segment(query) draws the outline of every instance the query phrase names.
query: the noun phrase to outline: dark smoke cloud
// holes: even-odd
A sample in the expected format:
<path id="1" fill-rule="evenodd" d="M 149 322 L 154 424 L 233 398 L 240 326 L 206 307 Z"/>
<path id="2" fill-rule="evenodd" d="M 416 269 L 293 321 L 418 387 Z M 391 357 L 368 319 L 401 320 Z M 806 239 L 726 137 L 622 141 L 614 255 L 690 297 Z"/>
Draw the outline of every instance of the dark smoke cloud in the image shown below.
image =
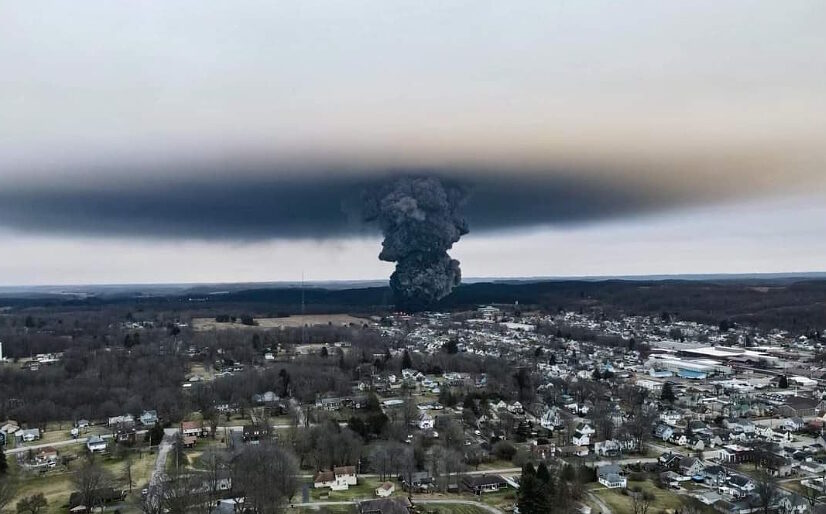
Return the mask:
<path id="1" fill-rule="evenodd" d="M 248 240 L 279 238 L 325 238 L 372 234 L 376 229 L 362 223 L 361 205 L 363 192 L 402 174 L 359 175 L 329 171 L 325 173 L 256 175 L 251 173 L 223 174 L 222 178 L 198 178 L 195 172 L 187 179 L 128 181 L 106 181 L 47 185 L 17 184 L 0 187 L 0 226 L 33 233 L 69 235 Z M 594 178 L 586 175 L 548 173 L 540 175 L 504 171 L 498 176 L 426 170 L 414 170 L 403 175 L 434 176 L 447 184 L 460 185 L 467 195 L 464 212 L 475 233 L 514 229 L 546 224 L 557 225 L 590 222 L 663 210 L 698 202 L 698 195 L 692 191 L 651 190 L 636 182 Z"/>
<path id="2" fill-rule="evenodd" d="M 432 177 L 404 177 L 370 190 L 365 197 L 365 220 L 377 222 L 385 236 L 379 259 L 396 263 L 396 269 L 389 280 L 399 309 L 407 311 L 417 311 L 427 309 L 451 292 L 462 280 L 458 261 L 450 258 L 447 252 L 468 230 L 467 223 L 459 211 L 465 197 L 463 189 L 453 185 L 444 185 L 439 179 Z"/>

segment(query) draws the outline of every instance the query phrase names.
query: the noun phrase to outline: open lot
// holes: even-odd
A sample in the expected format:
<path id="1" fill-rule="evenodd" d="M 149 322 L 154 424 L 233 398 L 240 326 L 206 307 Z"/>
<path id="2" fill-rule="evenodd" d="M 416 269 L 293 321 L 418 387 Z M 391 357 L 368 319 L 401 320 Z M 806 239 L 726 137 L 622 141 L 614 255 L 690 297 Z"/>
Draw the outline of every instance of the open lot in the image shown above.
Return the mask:
<path id="1" fill-rule="evenodd" d="M 42 472 L 34 471 L 26 471 L 17 463 L 16 459 L 9 459 L 9 475 L 19 481 L 19 487 L 16 498 L 11 503 L 12 508 L 20 499 L 38 493 L 43 493 L 48 501 L 45 513 L 65 513 L 69 497 L 76 488 L 73 481 L 76 470 L 80 467 L 86 453 L 83 447 L 65 447 L 60 449 L 61 458 L 71 457 L 71 461 L 65 465 L 61 464 L 54 468 Z M 140 490 L 147 485 L 155 462 L 155 452 L 145 451 L 132 451 L 132 479 L 133 483 L 132 494 L 127 497 L 125 510 L 121 507 L 121 511 L 137 511 Z M 124 477 L 126 465 L 125 457 L 110 454 L 96 456 L 96 460 L 106 472 L 114 487 L 125 490 L 129 489 Z"/>
<path id="2" fill-rule="evenodd" d="M 633 482 L 629 483 L 629 488 L 634 488 L 638 487 L 644 492 L 648 492 L 653 494 L 655 498 L 651 503 L 658 511 L 669 511 L 673 512 L 682 506 L 683 502 L 679 495 L 667 490 L 658 488 L 652 481 L 645 481 L 643 482 Z M 596 488 L 592 492 L 611 508 L 612 512 L 621 513 L 629 513 L 634 511 L 631 497 L 623 494 L 621 489 L 603 489 Z"/>
<path id="3" fill-rule="evenodd" d="M 255 318 L 256 325 L 245 325 L 241 323 L 239 318 L 236 322 L 222 323 L 216 322 L 214 318 L 193 318 L 192 325 L 194 330 L 199 331 L 238 329 L 248 330 L 265 329 L 277 329 L 291 327 L 326 325 L 345 326 L 352 324 L 360 325 L 369 321 L 368 320 L 351 316 L 346 314 L 321 314 L 317 315 L 295 315 L 286 317 L 270 318 Z"/>

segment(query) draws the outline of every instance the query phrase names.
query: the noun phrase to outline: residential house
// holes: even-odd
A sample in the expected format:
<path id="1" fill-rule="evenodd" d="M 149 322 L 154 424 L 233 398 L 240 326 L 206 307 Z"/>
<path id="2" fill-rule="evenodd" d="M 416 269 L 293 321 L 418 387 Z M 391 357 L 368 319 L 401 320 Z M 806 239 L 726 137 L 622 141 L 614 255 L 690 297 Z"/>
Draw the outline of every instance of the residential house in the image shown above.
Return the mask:
<path id="1" fill-rule="evenodd" d="M 661 423 L 655 427 L 654 435 L 663 441 L 667 441 L 671 439 L 674 435 L 674 431 L 673 427 L 663 423 Z"/>
<path id="2" fill-rule="evenodd" d="M 622 450 L 622 446 L 619 441 L 613 440 L 606 440 L 604 441 L 598 441 L 594 443 L 594 451 L 596 455 L 601 456 L 605 456 L 612 457 L 620 455 Z"/>
<path id="3" fill-rule="evenodd" d="M 548 430 L 553 430 L 559 427 L 564 426 L 564 422 L 557 407 L 550 407 L 545 410 L 540 420 L 540 425 L 544 428 Z"/>
<path id="4" fill-rule="evenodd" d="M 719 458 L 721 462 L 726 463 L 737 464 L 750 461 L 752 458 L 752 453 L 750 448 L 743 446 L 731 444 L 727 445 L 720 449 Z"/>
<path id="5" fill-rule="evenodd" d="M 546 460 L 550 458 L 555 454 L 556 448 L 554 444 L 534 444 L 530 446 L 531 456 L 538 460 Z"/>
<path id="6" fill-rule="evenodd" d="M 742 475 L 733 475 L 728 478 L 728 483 L 732 489 L 734 489 L 737 493 L 738 497 L 742 497 L 746 496 L 755 490 L 756 486 L 754 482 L 749 477 Z"/>
<path id="7" fill-rule="evenodd" d="M 622 475 L 621 468 L 617 465 L 605 465 L 607 466 L 602 466 L 597 469 L 597 476 L 598 482 L 608 488 L 625 488 L 627 485 L 627 481 L 626 477 Z"/>
<path id="8" fill-rule="evenodd" d="M 506 488 L 508 484 L 500 475 L 465 475 L 462 480 L 462 484 L 466 489 L 474 494 L 480 495 L 489 492 L 496 492 L 503 488 Z"/>
<path id="9" fill-rule="evenodd" d="M 120 443 L 132 443 L 136 442 L 137 438 L 137 431 L 134 423 L 123 423 L 116 425 L 114 432 L 115 440 Z"/>
<path id="10" fill-rule="evenodd" d="M 376 496 L 384 498 L 391 496 L 395 491 L 395 485 L 391 482 L 385 482 L 379 486 L 375 491 Z"/>
<path id="11" fill-rule="evenodd" d="M 58 451 L 53 447 L 45 447 L 35 455 L 35 464 L 39 466 L 44 466 L 53 467 L 57 465 L 58 459 Z"/>
<path id="12" fill-rule="evenodd" d="M 781 423 L 781 427 L 786 430 L 790 432 L 795 432 L 799 431 L 803 429 L 805 425 L 804 421 L 798 417 L 788 418 L 784 419 Z"/>
<path id="13" fill-rule="evenodd" d="M 10 421 L 0 426 L 0 433 L 4 434 L 4 436 L 8 437 L 13 435 L 20 429 L 17 423 Z"/>
<path id="14" fill-rule="evenodd" d="M 572 437 L 571 442 L 572 440 L 572 445 L 577 446 L 584 446 L 586 447 L 590 445 L 590 435 L 581 432 L 577 430 Z"/>
<path id="15" fill-rule="evenodd" d="M 337 481 L 345 483 L 349 486 L 353 486 L 357 485 L 358 481 L 356 470 L 355 466 L 342 466 L 340 467 L 334 467 L 333 471 Z"/>
<path id="16" fill-rule="evenodd" d="M 658 457 L 658 462 L 667 468 L 672 469 L 676 469 L 678 465 L 680 460 L 684 456 L 671 452 L 667 452 L 662 454 Z"/>
<path id="17" fill-rule="evenodd" d="M 682 475 L 691 477 L 698 474 L 702 470 L 704 466 L 700 460 L 694 457 L 684 457 L 679 460 L 677 467 L 678 470 Z"/>
<path id="18" fill-rule="evenodd" d="M 570 456 L 585 457 L 589 455 L 589 446 L 580 446 L 573 445 L 569 446 L 561 447 L 560 451 L 562 455 L 567 457 Z"/>
<path id="19" fill-rule="evenodd" d="M 202 421 L 185 421 L 180 423 L 180 428 L 182 436 L 205 437 L 208 433 L 204 426 Z"/>
<path id="20" fill-rule="evenodd" d="M 97 435 L 93 435 L 87 439 L 86 445 L 87 449 L 91 452 L 101 452 L 106 451 L 107 445 L 104 439 Z"/>
<path id="21" fill-rule="evenodd" d="M 521 403 L 517 401 L 516 401 L 511 404 L 507 406 L 507 409 L 511 414 L 520 415 L 524 414 L 524 409 Z"/>
<path id="22" fill-rule="evenodd" d="M 422 412 L 416 421 L 416 424 L 420 430 L 428 430 L 433 429 L 434 425 L 434 418 L 425 412 Z"/>
<path id="23" fill-rule="evenodd" d="M 426 471 L 416 472 L 409 475 L 404 475 L 399 477 L 400 480 L 404 489 L 409 492 L 419 492 L 428 490 L 433 482 L 433 479 L 430 473 Z"/>
<path id="24" fill-rule="evenodd" d="M 781 512 L 787 514 L 803 514 L 809 511 L 810 506 L 807 500 L 802 496 L 798 494 L 789 493 L 787 494 L 781 494 L 780 498 L 777 501 L 777 512 Z"/>
<path id="25" fill-rule="evenodd" d="M 108 420 L 108 424 L 110 427 L 128 423 L 133 425 L 135 422 L 134 416 L 130 414 L 126 414 L 120 416 L 110 417 Z"/>
<path id="26" fill-rule="evenodd" d="M 348 490 L 351 485 L 353 486 L 357 485 L 357 478 L 356 471 L 354 466 L 345 466 L 343 467 L 336 467 L 331 471 L 321 471 L 317 473 L 313 481 L 314 488 L 328 488 L 334 491 L 341 491 Z"/>
<path id="27" fill-rule="evenodd" d="M 110 487 L 91 491 L 89 495 L 92 499 L 92 505 L 84 505 L 84 499 L 88 496 L 80 492 L 73 492 L 69 499 L 69 512 L 73 514 L 82 514 L 92 512 L 94 508 L 120 502 L 124 500 L 126 495 L 126 491 L 117 491 Z"/>
<path id="28" fill-rule="evenodd" d="M 148 410 L 143 412 L 139 418 L 141 425 L 147 427 L 151 427 L 158 423 L 159 419 L 156 410 Z"/>
<path id="29" fill-rule="evenodd" d="M 313 482 L 315 488 L 328 488 L 332 487 L 335 483 L 335 474 L 331 471 L 319 471 L 315 476 Z"/>
<path id="30" fill-rule="evenodd" d="M 708 486 L 717 487 L 726 482 L 727 473 L 725 467 L 718 465 L 712 465 L 710 466 L 706 466 L 701 472 L 704 477 L 704 481 Z"/>
<path id="31" fill-rule="evenodd" d="M 736 434 L 741 433 L 748 435 L 754 435 L 755 431 L 755 424 L 749 420 L 745 419 L 735 419 L 733 420 L 728 420 L 724 421 L 724 426 L 731 432 Z"/>
<path id="32" fill-rule="evenodd" d="M 15 434 L 15 438 L 23 442 L 32 442 L 38 440 L 41 436 L 39 428 L 33 428 L 31 429 L 24 429 L 18 430 Z"/>

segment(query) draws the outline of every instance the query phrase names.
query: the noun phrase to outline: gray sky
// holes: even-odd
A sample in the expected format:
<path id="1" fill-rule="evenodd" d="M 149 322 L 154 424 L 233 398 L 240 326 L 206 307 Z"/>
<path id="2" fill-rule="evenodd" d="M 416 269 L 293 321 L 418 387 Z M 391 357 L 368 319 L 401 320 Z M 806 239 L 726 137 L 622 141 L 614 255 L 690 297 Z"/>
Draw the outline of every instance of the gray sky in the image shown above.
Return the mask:
<path id="1" fill-rule="evenodd" d="M 345 2 L 184 1 L 88 2 L 12 2 L 0 4 L 0 230 L 4 242 L 0 284 L 294 280 L 304 271 L 309 279 L 377 278 L 388 275 L 393 265 L 377 261 L 380 237 L 354 219 L 349 206 L 363 185 L 393 174 L 432 173 L 465 183 L 470 191 L 467 210 L 471 231 L 453 250 L 467 276 L 579 275 L 825 270 L 826 144 L 826 3 L 814 1 L 578 2 Z"/>

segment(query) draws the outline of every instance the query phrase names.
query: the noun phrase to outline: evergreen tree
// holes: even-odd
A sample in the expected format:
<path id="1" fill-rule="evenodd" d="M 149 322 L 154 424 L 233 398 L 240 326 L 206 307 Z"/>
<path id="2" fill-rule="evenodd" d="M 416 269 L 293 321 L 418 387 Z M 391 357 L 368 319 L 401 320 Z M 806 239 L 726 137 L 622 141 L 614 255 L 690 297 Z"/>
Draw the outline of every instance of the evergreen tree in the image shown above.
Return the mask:
<path id="1" fill-rule="evenodd" d="M 6 455 L 4 451 L 0 450 L 0 475 L 5 475 L 7 472 L 8 468 L 8 464 L 6 459 Z"/>
<path id="2" fill-rule="evenodd" d="M 540 514 L 545 511 L 542 510 L 542 501 L 539 494 L 539 483 L 536 475 L 536 471 L 532 463 L 528 462 L 523 467 L 518 494 L 518 505 L 520 514 Z"/>
<path id="3" fill-rule="evenodd" d="M 778 387 L 782 389 L 784 389 L 788 388 L 788 380 L 786 376 L 785 375 L 781 375 L 779 381 Z"/>
<path id="4" fill-rule="evenodd" d="M 555 493 L 556 485 L 553 477 L 546 464 L 543 461 L 537 468 L 536 478 L 539 485 L 539 490 L 537 491 L 538 499 L 543 512 L 553 512 L 554 510 Z"/>
<path id="5" fill-rule="evenodd" d="M 407 350 L 405 350 L 403 355 L 402 362 L 402 369 L 408 369 L 412 368 L 412 361 L 409 354 Z"/>
<path id="6" fill-rule="evenodd" d="M 672 402 L 676 399 L 671 382 L 667 382 L 663 385 L 661 393 L 660 399 L 665 402 Z"/>

